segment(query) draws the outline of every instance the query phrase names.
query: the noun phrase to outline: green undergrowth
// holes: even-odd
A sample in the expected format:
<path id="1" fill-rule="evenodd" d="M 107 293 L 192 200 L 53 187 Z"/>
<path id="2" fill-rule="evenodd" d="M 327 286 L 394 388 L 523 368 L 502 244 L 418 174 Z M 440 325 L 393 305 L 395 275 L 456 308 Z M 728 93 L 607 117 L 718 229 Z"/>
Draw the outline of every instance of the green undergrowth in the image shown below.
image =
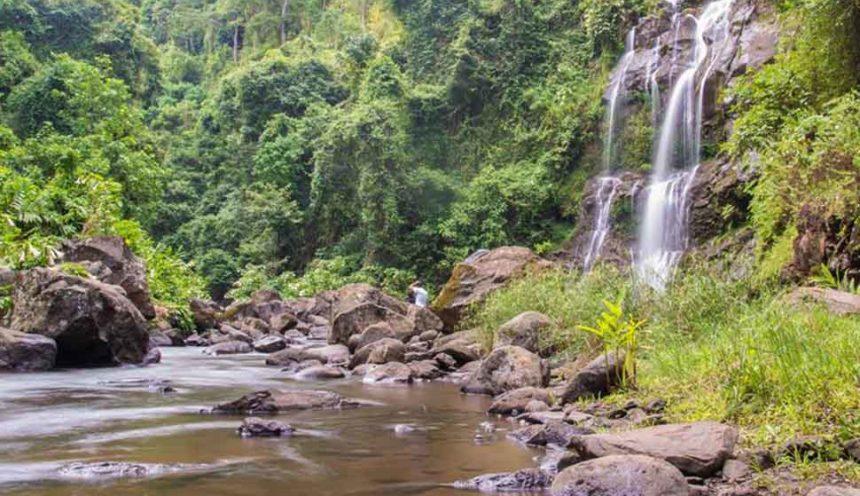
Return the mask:
<path id="1" fill-rule="evenodd" d="M 534 310 L 547 314 L 556 322 L 547 338 L 569 357 L 598 354 L 598 347 L 576 326 L 591 325 L 600 318 L 603 300 L 623 302 L 624 312 L 646 322 L 639 332 L 637 389 L 620 392 L 616 400 L 633 397 L 645 400 L 661 397 L 668 402 L 667 415 L 669 421 L 717 420 L 740 426 L 745 444 L 751 446 L 773 446 L 800 435 L 819 435 L 835 443 L 860 436 L 858 381 L 860 375 L 860 318 L 834 315 L 820 306 L 790 306 L 785 299 L 787 289 L 755 284 L 751 280 L 733 281 L 703 268 L 692 269 L 680 276 L 663 295 L 635 286 L 632 277 L 613 269 L 601 268 L 585 276 L 558 270 L 520 280 L 491 296 L 469 321 L 488 344 L 501 323 L 523 311 Z"/>

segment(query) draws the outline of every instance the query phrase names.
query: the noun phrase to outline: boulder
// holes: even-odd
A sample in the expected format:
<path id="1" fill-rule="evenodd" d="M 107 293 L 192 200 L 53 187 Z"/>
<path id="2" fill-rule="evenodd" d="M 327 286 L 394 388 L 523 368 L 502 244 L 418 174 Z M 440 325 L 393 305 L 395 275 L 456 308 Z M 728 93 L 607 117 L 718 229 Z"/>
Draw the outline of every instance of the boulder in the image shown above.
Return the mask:
<path id="1" fill-rule="evenodd" d="M 405 364 L 398 362 L 391 362 L 380 365 L 375 365 L 368 369 L 363 378 L 363 382 L 368 384 L 383 383 L 411 383 L 413 379 L 412 369 Z"/>
<path id="2" fill-rule="evenodd" d="M 362 333 L 352 335 L 349 340 L 349 346 L 351 350 L 355 350 L 385 338 L 390 338 L 400 340 L 402 339 L 387 322 L 381 322 L 368 326 Z"/>
<path id="3" fill-rule="evenodd" d="M 78 240 L 69 240 L 63 243 L 61 250 L 63 254 L 62 261 L 76 263 L 83 266 L 95 277 L 101 282 L 122 287 L 129 299 L 146 319 L 151 319 L 157 316 L 151 298 L 146 276 L 146 268 L 143 262 L 133 254 L 122 237 L 95 237 Z"/>
<path id="4" fill-rule="evenodd" d="M 534 387 L 524 387 L 504 393 L 495 398 L 488 411 L 490 413 L 505 415 L 519 414 L 525 411 L 528 404 L 532 401 L 537 400 L 547 404 L 551 403 L 551 395 L 548 390 Z"/>
<path id="5" fill-rule="evenodd" d="M 195 333 L 185 338 L 183 342 L 185 346 L 194 347 L 202 347 L 209 346 L 210 344 L 209 340 L 200 335 Z"/>
<path id="6" fill-rule="evenodd" d="M 192 313 L 192 317 L 197 330 L 202 332 L 218 326 L 218 320 L 224 309 L 213 301 L 193 298 L 189 300 L 189 307 Z"/>
<path id="7" fill-rule="evenodd" d="M 790 304 L 797 305 L 809 302 L 821 304 L 825 306 L 833 313 L 839 315 L 860 315 L 860 295 L 829 289 L 810 287 L 798 288 L 789 294 L 786 299 Z"/>
<path id="8" fill-rule="evenodd" d="M 329 345 L 318 347 L 291 347 L 272 354 L 266 360 L 267 365 L 285 366 L 297 362 L 302 362 L 308 360 L 317 360 L 323 364 L 346 364 L 349 360 L 349 351 L 347 347 L 343 345 Z"/>
<path id="9" fill-rule="evenodd" d="M 280 437 L 292 435 L 296 430 L 291 426 L 275 420 L 265 419 L 257 417 L 249 417 L 244 419 L 241 425 L 237 430 L 238 434 L 243 438 L 258 437 Z"/>
<path id="10" fill-rule="evenodd" d="M 497 395 L 509 391 L 525 387 L 544 387 L 548 384 L 549 374 L 549 369 L 546 363 L 535 354 L 523 348 L 515 346 L 504 346 L 494 350 L 470 376 L 466 383 L 461 389 L 466 393 Z"/>
<path id="11" fill-rule="evenodd" d="M 158 330 L 152 330 L 152 328 L 149 332 L 150 342 L 150 347 L 169 347 L 174 346 L 174 342 L 172 338 L 163 332 Z"/>
<path id="12" fill-rule="evenodd" d="M 615 388 L 621 384 L 623 371 L 623 356 L 619 357 L 613 352 L 599 356 L 577 372 L 571 380 L 565 387 L 561 400 L 565 403 L 570 403 L 581 399 L 609 394 Z"/>
<path id="13" fill-rule="evenodd" d="M 419 335 L 432 332 L 441 332 L 444 327 L 442 320 L 430 309 L 426 307 L 421 307 L 414 305 L 410 305 L 407 313 L 407 317 L 413 324 L 414 334 Z"/>
<path id="14" fill-rule="evenodd" d="M 860 489 L 847 487 L 831 486 L 821 486 L 815 488 L 807 494 L 810 496 L 860 496 Z"/>
<path id="15" fill-rule="evenodd" d="M 521 428 L 511 433 L 511 437 L 526 444 L 538 446 L 554 445 L 563 448 L 569 448 L 579 436 L 594 434 L 592 430 L 573 426 L 561 421 L 553 421 L 542 424 L 532 424 Z"/>
<path id="16" fill-rule="evenodd" d="M 416 379 L 423 380 L 434 380 L 444 375 L 434 360 L 423 360 L 412 362 L 407 364 L 412 372 L 412 376 Z"/>
<path id="17" fill-rule="evenodd" d="M 433 303 L 432 308 L 444 323 L 446 329 L 451 330 L 457 326 L 466 309 L 476 303 L 483 301 L 490 293 L 503 286 L 511 279 L 519 276 L 530 270 L 537 270 L 551 266 L 549 262 L 540 258 L 527 248 L 521 247 L 502 247 L 490 251 L 484 250 L 477 252 L 455 267 L 451 276 Z"/>
<path id="18" fill-rule="evenodd" d="M 149 350 L 149 337 L 144 318 L 138 309 L 126 296 L 122 288 L 97 281 L 68 275 L 56 270 L 39 268 L 20 273 L 14 286 L 12 296 L 14 309 L 11 316 L 11 329 L 22 332 L 42 335 L 55 340 L 57 347 L 56 365 L 63 366 L 110 365 L 123 363 L 140 364 Z"/>
<path id="19" fill-rule="evenodd" d="M 619 433 L 583 436 L 575 440 L 572 445 L 578 453 L 587 459 L 604 457 L 611 455 L 644 455 L 665 460 L 687 475 L 703 477 L 710 477 L 717 473 L 731 456 L 738 438 L 738 432 L 734 427 L 714 422 L 698 422 L 689 424 L 670 424 Z"/>
<path id="20" fill-rule="evenodd" d="M 544 314 L 532 311 L 520 314 L 504 324 L 498 330 L 496 340 L 496 346 L 503 346 L 512 345 L 524 348 L 545 358 L 551 354 L 552 350 L 547 333 L 552 325 L 552 320 Z"/>
<path id="21" fill-rule="evenodd" d="M 382 306 L 369 302 L 363 302 L 347 308 L 335 316 L 329 337 L 329 344 L 348 344 L 351 336 L 362 333 L 371 325 L 382 323 L 386 323 L 400 340 L 405 341 L 414 334 L 415 330 L 414 324 L 404 315 Z"/>
<path id="22" fill-rule="evenodd" d="M 639 455 L 615 455 L 579 463 L 564 469 L 557 475 L 550 489 L 551 496 L 689 496 L 690 492 L 686 480 L 679 470 L 662 460 Z"/>
<path id="23" fill-rule="evenodd" d="M 337 315 L 358 305 L 368 303 L 388 309 L 393 313 L 405 316 L 409 313 L 409 305 L 405 302 L 386 294 L 379 289 L 370 285 L 361 283 L 345 285 L 337 290 L 324 295 L 317 296 L 331 300 L 331 316 L 329 319 L 333 324 Z"/>
<path id="24" fill-rule="evenodd" d="M 309 390 L 265 390 L 246 395 L 234 401 L 217 405 L 211 409 L 211 413 L 222 414 L 272 414 L 286 411 L 336 409 L 359 406 L 357 402 L 345 399 L 340 395 L 331 391 Z"/>
<path id="25" fill-rule="evenodd" d="M 385 338 L 367 345 L 357 350 L 350 362 L 350 368 L 354 368 L 359 365 L 366 363 L 371 364 L 382 364 L 390 362 L 402 362 L 405 354 L 405 347 L 403 343 L 397 339 Z"/>
<path id="26" fill-rule="evenodd" d="M 465 481 L 460 481 L 453 484 L 454 488 L 477 491 L 484 493 L 525 492 L 523 493 L 539 492 L 551 485 L 553 479 L 551 475 L 540 469 L 529 468 L 510 473 L 501 473 L 481 475 Z"/>
<path id="27" fill-rule="evenodd" d="M 253 349 L 249 344 L 243 341 L 225 341 L 210 346 L 205 349 L 203 353 L 214 356 L 252 353 Z"/>
<path id="28" fill-rule="evenodd" d="M 285 349 L 287 345 L 287 340 L 283 337 L 275 335 L 270 335 L 254 341 L 253 346 L 254 350 L 261 353 L 273 353 Z"/>
<path id="29" fill-rule="evenodd" d="M 19 371 L 19 372 L 48 370 L 54 367 L 57 351 L 57 346 L 53 339 L 41 335 L 24 333 L 7 329 L 0 327 L 0 371 Z"/>

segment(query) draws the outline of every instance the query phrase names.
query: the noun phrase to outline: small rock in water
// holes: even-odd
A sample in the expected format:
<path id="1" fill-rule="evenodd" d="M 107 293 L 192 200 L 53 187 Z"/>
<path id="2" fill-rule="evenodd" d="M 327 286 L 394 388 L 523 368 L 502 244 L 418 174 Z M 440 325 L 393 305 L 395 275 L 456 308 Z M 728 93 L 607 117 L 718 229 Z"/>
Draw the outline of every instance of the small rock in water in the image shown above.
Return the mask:
<path id="1" fill-rule="evenodd" d="M 403 435 L 411 433 L 415 431 L 415 427 L 411 425 L 407 424 L 396 424 L 393 428 L 395 434 L 399 435 Z"/>
<path id="2" fill-rule="evenodd" d="M 479 430 L 485 433 L 492 433 L 496 431 L 496 426 L 492 422 L 484 421 L 486 422 L 482 422 L 479 426 Z"/>
<path id="3" fill-rule="evenodd" d="M 510 473 L 500 473 L 483 475 L 464 481 L 458 481 L 453 484 L 454 488 L 476 490 L 482 492 L 516 492 L 541 490 L 549 486 L 552 482 L 552 476 L 542 470 L 530 468 Z"/>
<path id="4" fill-rule="evenodd" d="M 267 420 L 256 417 L 244 418 L 242 425 L 236 430 L 242 438 L 257 437 L 279 437 L 292 435 L 296 430 L 291 426 L 275 420 Z"/>
<path id="5" fill-rule="evenodd" d="M 151 464 L 145 464 L 121 462 L 96 462 L 92 463 L 80 462 L 75 462 L 61 467 L 59 471 L 62 476 L 71 478 L 86 479 L 129 478 L 135 478 L 150 477 L 166 473 L 179 471 L 183 469 L 181 465 Z"/>

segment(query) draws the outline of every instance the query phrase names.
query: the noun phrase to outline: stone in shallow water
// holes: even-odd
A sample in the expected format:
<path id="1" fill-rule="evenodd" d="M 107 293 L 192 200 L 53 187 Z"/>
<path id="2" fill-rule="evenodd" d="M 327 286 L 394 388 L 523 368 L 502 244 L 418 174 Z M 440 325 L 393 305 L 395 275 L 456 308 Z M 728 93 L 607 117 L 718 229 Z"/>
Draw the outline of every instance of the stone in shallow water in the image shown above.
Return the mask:
<path id="1" fill-rule="evenodd" d="M 282 411 L 301 410 L 313 410 L 347 408 L 360 406 L 359 402 L 347 399 L 334 392 L 314 390 L 265 390 L 246 395 L 234 401 L 220 404 L 212 408 L 210 412 L 218 414 L 274 414 Z"/>
<path id="2" fill-rule="evenodd" d="M 542 470 L 530 468 L 508 473 L 485 474 L 468 480 L 455 482 L 453 486 L 459 489 L 468 489 L 483 492 L 513 492 L 541 490 L 549 486 L 552 482 L 552 476 Z"/>
<path id="3" fill-rule="evenodd" d="M 62 466 L 59 470 L 60 476 L 79 479 L 102 479 L 125 478 L 139 478 L 150 477 L 192 469 L 199 468 L 198 466 L 185 465 L 133 463 L 123 462 L 77 462 Z"/>
<path id="4" fill-rule="evenodd" d="M 256 417 L 244 418 L 242 425 L 237 430 L 238 434 L 243 438 L 256 437 L 280 437 L 292 435 L 296 431 L 293 427 L 287 424 L 274 420 L 263 419 Z"/>

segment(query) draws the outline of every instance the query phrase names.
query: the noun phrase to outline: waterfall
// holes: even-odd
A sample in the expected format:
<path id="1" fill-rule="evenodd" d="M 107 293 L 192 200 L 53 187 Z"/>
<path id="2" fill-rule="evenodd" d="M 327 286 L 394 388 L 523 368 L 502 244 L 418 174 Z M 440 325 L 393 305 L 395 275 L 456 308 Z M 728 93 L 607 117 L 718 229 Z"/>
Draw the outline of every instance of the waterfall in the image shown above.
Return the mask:
<path id="1" fill-rule="evenodd" d="M 606 237 L 611 227 L 610 222 L 611 208 L 621 182 L 618 178 L 611 176 L 618 154 L 619 144 L 616 136 L 617 132 L 619 116 L 619 104 L 624 98 L 627 71 L 635 53 L 635 39 L 636 33 L 634 28 L 628 32 L 625 44 L 625 51 L 619 66 L 619 70 L 611 87 L 607 109 L 603 157 L 603 168 L 605 176 L 598 179 L 598 188 L 596 198 L 595 213 L 592 225 L 591 235 L 583 263 L 584 270 L 588 272 L 599 256 Z"/>
<path id="2" fill-rule="evenodd" d="M 641 228 L 636 265 L 640 278 L 656 289 L 662 289 L 687 247 L 688 192 L 700 160 L 703 112 L 703 95 L 706 83 L 723 48 L 722 42 L 728 38 L 730 25 L 728 21 L 732 0 L 715 0 L 706 6 L 699 18 L 676 13 L 673 17 L 674 31 L 673 61 L 679 56 L 678 33 L 685 18 L 695 22 L 694 46 L 678 77 L 673 82 L 657 141 L 657 148 L 650 180 Z"/>

